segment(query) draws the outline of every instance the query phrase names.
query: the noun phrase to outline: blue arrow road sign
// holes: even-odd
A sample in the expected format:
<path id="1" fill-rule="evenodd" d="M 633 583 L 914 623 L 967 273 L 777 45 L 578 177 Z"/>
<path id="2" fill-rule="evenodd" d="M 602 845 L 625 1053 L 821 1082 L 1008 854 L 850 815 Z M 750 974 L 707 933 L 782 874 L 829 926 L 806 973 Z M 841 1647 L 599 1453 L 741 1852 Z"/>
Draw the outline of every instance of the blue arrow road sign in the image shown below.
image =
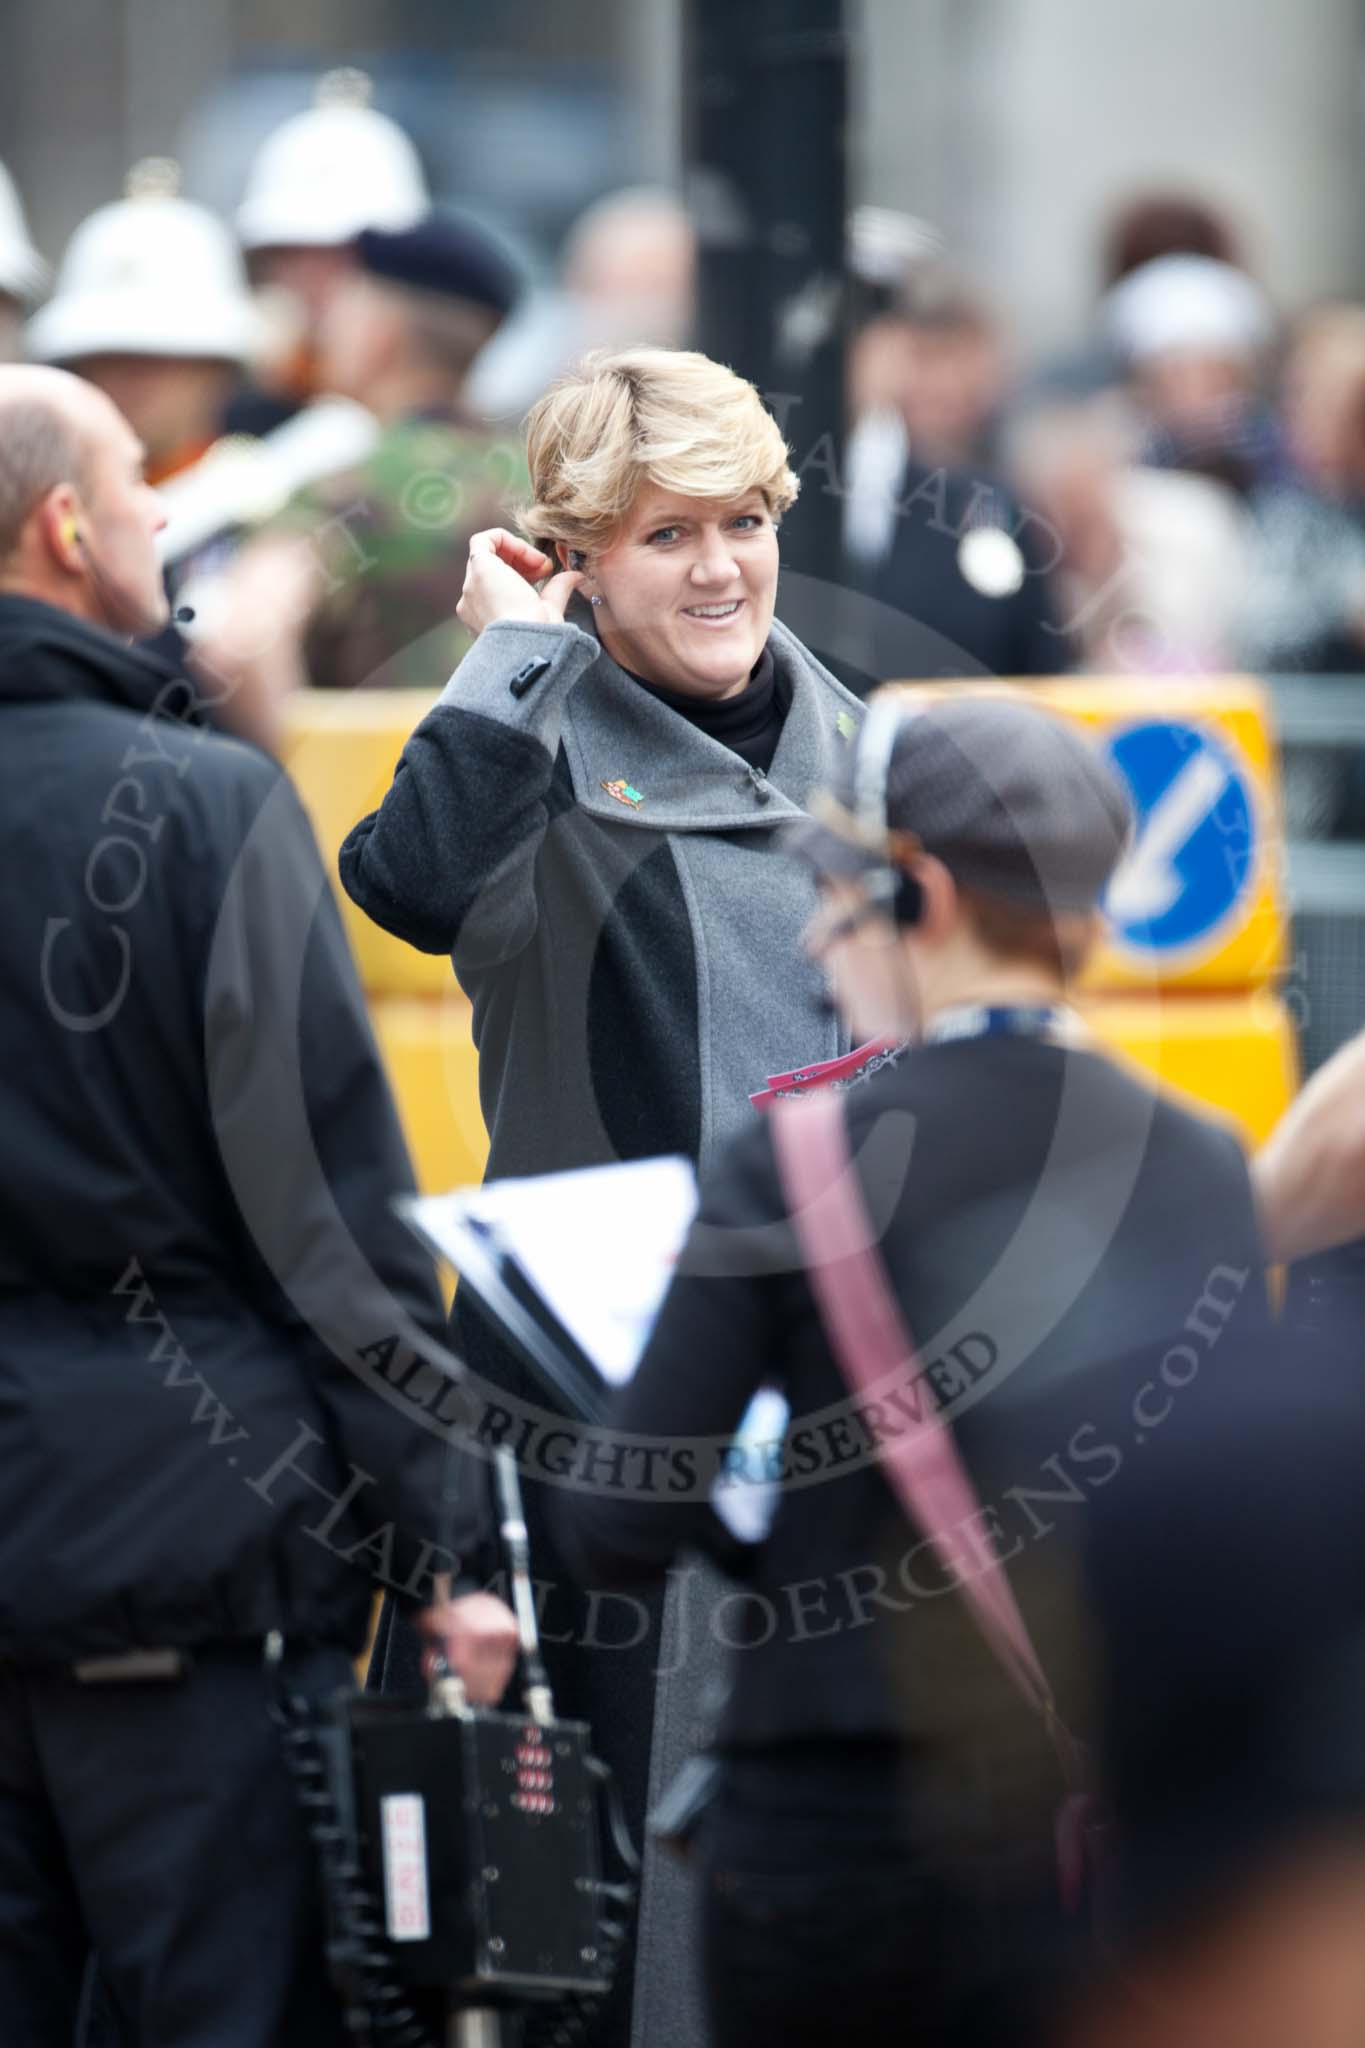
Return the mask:
<path id="1" fill-rule="evenodd" d="M 1249 882 L 1255 861 L 1255 811 L 1246 773 L 1220 738 L 1202 726 L 1162 721 L 1127 727 L 1110 736 L 1110 755 L 1129 787 L 1138 817 L 1135 845 L 1110 884 L 1105 906 L 1117 939 L 1132 949 L 1171 951 L 1195 944 L 1227 919 Z"/>

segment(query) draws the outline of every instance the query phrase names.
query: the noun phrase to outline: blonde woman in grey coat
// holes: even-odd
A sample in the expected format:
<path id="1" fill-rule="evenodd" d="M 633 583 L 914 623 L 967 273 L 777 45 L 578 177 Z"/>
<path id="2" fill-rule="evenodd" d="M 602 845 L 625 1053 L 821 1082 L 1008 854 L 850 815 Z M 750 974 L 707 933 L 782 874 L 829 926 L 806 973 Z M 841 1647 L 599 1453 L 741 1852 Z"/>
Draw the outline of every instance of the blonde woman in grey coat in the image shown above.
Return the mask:
<path id="1" fill-rule="evenodd" d="M 424 951 L 447 953 L 472 1005 L 492 1178 L 675 1152 L 706 1164 L 753 1113 L 748 1099 L 769 1077 L 846 1051 L 848 1043 L 799 940 L 814 907 L 814 885 L 778 845 L 817 788 L 830 780 L 862 708 L 774 616 L 779 570 L 778 524 L 798 490 L 781 434 L 752 386 L 701 354 L 645 348 L 589 357 L 540 400 L 526 422 L 533 495 L 517 534 L 497 529 L 474 538 L 459 615 L 478 637 L 438 703 L 410 738 L 382 807 L 353 830 L 340 855 L 344 886 L 375 921 Z M 711 1619 L 715 1585 L 695 1565 L 675 1572 L 661 1604 L 575 1592 L 546 1545 L 533 1483 L 528 1491 L 547 1650 L 561 1711 L 586 1714 L 619 1776 L 635 1827 L 695 1743 L 704 1676 L 723 1656 Z M 703 2040 L 685 1877 L 651 1851 L 646 1860 L 632 1995 L 627 1973 L 597 2040 L 690 2048 Z M 455 1338 L 491 1387 L 483 1428 L 516 1444 L 528 1479 L 564 1473 L 563 1435 L 525 1424 L 544 1397 L 462 1303 Z M 387 1641 L 389 1679 L 412 1663 L 399 1630 Z"/>

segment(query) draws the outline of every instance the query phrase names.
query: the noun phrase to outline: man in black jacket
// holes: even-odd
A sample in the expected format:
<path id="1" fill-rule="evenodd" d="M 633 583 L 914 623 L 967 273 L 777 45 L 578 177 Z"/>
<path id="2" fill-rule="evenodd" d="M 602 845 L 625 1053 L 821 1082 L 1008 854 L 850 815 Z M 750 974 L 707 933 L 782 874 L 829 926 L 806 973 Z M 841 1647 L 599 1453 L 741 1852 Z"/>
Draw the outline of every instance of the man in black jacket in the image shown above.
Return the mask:
<path id="1" fill-rule="evenodd" d="M 442 1313 L 431 1270 L 389 1207 L 411 1176 L 318 850 L 295 795 L 272 762 L 201 727 L 191 687 L 126 641 L 165 622 L 153 537 L 162 522 L 135 437 L 107 398 L 59 372 L 0 370 L 0 891 L 0 1891 L 0 1999 L 7 2041 L 70 2040 L 82 1967 L 92 1949 L 122 2020 L 139 2043 L 334 2043 L 340 2022 L 326 1979 L 311 1857 L 269 1715 L 262 1644 L 279 1635 L 291 1688 L 317 1698 L 348 1682 L 377 1577 L 403 1596 L 478 1698 L 496 1698 L 510 1674 L 515 1624 L 489 1595 L 450 1601 L 445 1573 L 479 1526 L 473 1501 L 441 1509 L 443 1459 L 458 1396 L 433 1361 Z"/>

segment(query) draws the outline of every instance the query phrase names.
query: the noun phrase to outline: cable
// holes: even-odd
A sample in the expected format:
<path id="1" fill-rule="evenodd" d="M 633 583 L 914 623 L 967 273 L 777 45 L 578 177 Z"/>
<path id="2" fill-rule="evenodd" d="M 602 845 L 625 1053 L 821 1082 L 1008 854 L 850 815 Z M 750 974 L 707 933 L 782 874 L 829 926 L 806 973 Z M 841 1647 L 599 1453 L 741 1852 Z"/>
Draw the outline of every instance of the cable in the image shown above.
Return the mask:
<path id="1" fill-rule="evenodd" d="M 494 1457 L 502 1539 L 518 1627 L 524 1703 L 531 1720 L 546 1726 L 554 1720 L 554 1701 L 540 1649 L 538 1623 L 530 1577 L 529 1540 L 514 1458 L 508 1446 L 498 1445 Z"/>
<path id="2" fill-rule="evenodd" d="M 597 1756 L 585 1757 L 586 1770 L 603 1791 L 612 1844 L 627 1873 L 626 1883 L 614 1884 L 599 1880 L 594 1889 L 598 1900 L 619 1911 L 621 1918 L 611 1917 L 605 1909 L 599 1915 L 597 1942 L 607 1966 L 604 1988 L 598 1993 L 570 1993 L 555 2007 L 535 2011 L 527 2017 L 522 2048 L 579 2048 L 616 1977 L 619 1959 L 630 1937 L 632 1913 L 637 1899 L 641 1862 L 629 1834 L 619 1787 L 609 1767 Z"/>
<path id="3" fill-rule="evenodd" d="M 588 1773 L 603 1787 L 613 1845 L 631 1880 L 638 1881 L 642 1870 L 641 1860 L 630 1837 L 620 1789 L 610 1768 L 598 1757 L 589 1755 L 585 1760 Z"/>

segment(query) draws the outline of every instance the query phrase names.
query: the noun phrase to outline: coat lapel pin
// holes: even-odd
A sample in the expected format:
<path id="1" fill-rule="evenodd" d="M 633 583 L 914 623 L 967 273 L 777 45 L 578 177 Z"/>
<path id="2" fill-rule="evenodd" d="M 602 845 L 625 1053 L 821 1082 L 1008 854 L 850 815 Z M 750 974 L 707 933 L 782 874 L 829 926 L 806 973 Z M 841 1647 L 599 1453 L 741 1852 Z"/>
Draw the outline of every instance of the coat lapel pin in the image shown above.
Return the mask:
<path id="1" fill-rule="evenodd" d="M 841 739 L 847 741 L 852 739 L 857 729 L 857 721 L 854 715 L 847 710 L 841 710 L 838 714 L 836 720 L 836 729 Z"/>
<path id="2" fill-rule="evenodd" d="M 637 809 L 644 803 L 644 795 L 622 777 L 610 780 L 603 780 L 601 786 L 606 792 L 619 802 L 633 809 Z"/>

